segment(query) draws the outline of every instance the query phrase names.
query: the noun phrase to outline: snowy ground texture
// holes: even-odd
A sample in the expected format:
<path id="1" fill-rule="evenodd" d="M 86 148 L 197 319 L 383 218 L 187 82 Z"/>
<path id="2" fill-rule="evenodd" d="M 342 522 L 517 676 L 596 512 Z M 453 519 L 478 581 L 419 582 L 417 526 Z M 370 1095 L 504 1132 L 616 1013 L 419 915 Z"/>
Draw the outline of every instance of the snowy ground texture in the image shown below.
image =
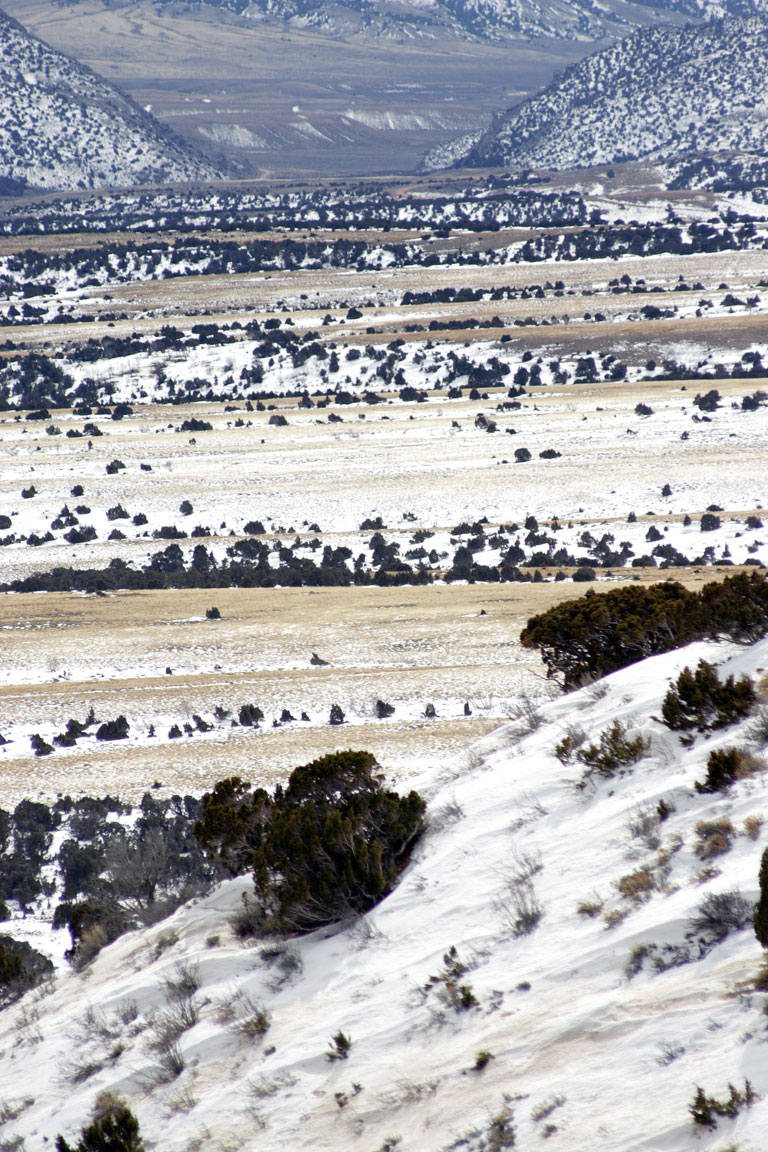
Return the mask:
<path id="1" fill-rule="evenodd" d="M 657 718 L 669 680 L 704 656 L 718 665 L 720 675 L 749 673 L 764 688 L 768 641 L 750 647 L 698 644 L 620 671 L 601 683 L 527 711 L 416 785 L 429 802 L 429 827 L 398 887 L 380 906 L 354 924 L 294 941 L 236 941 L 228 921 L 251 886 L 247 878 L 232 880 L 153 928 L 123 936 L 81 974 L 61 970 L 53 982 L 0 1014 L 1 1146 L 40 1151 L 60 1132 L 79 1133 L 100 1091 L 119 1091 L 136 1111 L 148 1148 L 172 1151 L 233 1149 L 485 1150 L 513 1146 L 531 1149 L 548 1136 L 556 1149 L 671 1152 L 691 1148 L 760 1152 L 768 1125 L 765 1000 L 751 985 L 762 955 L 749 924 L 717 940 L 691 923 L 706 896 L 730 891 L 732 907 L 755 901 L 766 801 L 764 727 L 754 718 L 685 747 Z M 581 764 L 562 765 L 552 752 L 576 725 L 593 741 L 617 718 L 651 743 L 647 755 L 624 773 L 580 788 Z M 709 751 L 736 743 L 754 753 L 754 774 L 723 793 L 698 794 Z M 718 1099 L 727 1098 L 729 1081 L 742 1091 L 747 1078 L 758 1096 L 754 1103 L 712 1131 L 695 1128 L 687 1111 L 697 1085 Z M 185 973 L 199 984 L 172 1068 L 156 1051 L 163 1013 L 174 1012 L 172 985 Z M 726 851 L 707 854 L 701 821 L 724 821 Z M 330 1039 L 341 1031 L 352 1041 L 348 1059 L 329 1061 Z M 263 1038 L 246 1035 L 258 1006 L 270 1016 Z M 658 822 L 660 800 L 670 813 Z"/>

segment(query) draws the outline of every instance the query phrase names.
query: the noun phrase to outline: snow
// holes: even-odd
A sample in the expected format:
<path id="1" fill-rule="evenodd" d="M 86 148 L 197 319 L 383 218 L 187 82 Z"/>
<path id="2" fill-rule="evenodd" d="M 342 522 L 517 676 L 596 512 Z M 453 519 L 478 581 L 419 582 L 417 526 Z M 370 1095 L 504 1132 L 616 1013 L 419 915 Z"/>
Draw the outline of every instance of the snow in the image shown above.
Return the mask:
<path id="1" fill-rule="evenodd" d="M 0 1014 L 0 1078 L 6 1103 L 33 1098 L 1 1132 L 6 1141 L 22 1136 L 27 1152 L 38 1152 L 57 1132 L 76 1133 L 87 1120 L 97 1091 L 120 1091 L 136 1111 L 147 1146 L 170 1152 L 197 1149 L 468 1149 L 486 1148 L 492 1118 L 511 1113 L 520 1148 L 554 1134 L 557 1148 L 602 1152 L 723 1148 L 731 1140 L 744 1152 L 761 1152 L 768 1118 L 764 1014 L 750 983 L 762 955 L 750 928 L 732 933 L 697 960 L 656 973 L 648 959 L 631 979 L 626 972 L 636 946 L 683 943 L 692 913 L 707 893 L 736 889 L 753 902 L 765 834 L 745 835 L 744 821 L 766 810 L 765 770 L 712 797 L 694 792 L 711 748 L 745 742 L 760 755 L 747 723 L 709 737 L 698 736 L 689 749 L 657 720 L 668 681 L 703 656 L 719 665 L 719 673 L 762 675 L 768 663 L 768 640 L 750 646 L 698 644 L 622 670 L 599 684 L 522 713 L 455 759 L 414 782 L 429 802 L 429 827 L 394 893 L 358 922 L 288 942 L 235 940 L 228 922 L 250 889 L 248 878 L 233 879 L 157 926 L 119 938 L 81 974 L 60 970 L 53 983 Z M 569 725 L 579 724 L 593 739 L 617 718 L 650 741 L 650 752 L 633 767 L 609 779 L 578 788 L 581 765 L 562 766 L 552 752 Z M 147 1044 L 179 963 L 198 973 L 197 1022 L 179 1040 L 185 1066 L 174 1080 L 161 1083 L 157 1056 Z M 713 1132 L 695 1131 L 687 1112 L 697 1084 L 720 1099 L 747 1077 L 760 1099 Z M 731 850 L 708 862 L 709 874 L 693 851 L 698 821 L 728 816 L 736 829 Z M 246 994 L 272 1015 L 264 1040 L 247 1040 L 235 1027 Z M 464 1012 L 453 1009 L 445 958 L 453 946 L 466 971 L 455 979 L 469 986 L 478 1003 Z M 515 895 L 528 884 L 544 911 L 533 932 L 515 935 Z M 652 869 L 657 884 L 644 903 L 619 896 L 616 881 L 643 865 Z M 663 799 L 674 810 L 655 830 L 659 843 L 632 835 L 629 825 Z M 328 1061 L 329 1041 L 342 1030 L 352 1041 L 348 1060 Z M 601 915 L 578 915 L 578 903 L 603 900 Z M 481 1050 L 492 1057 L 481 1071 L 474 1064 Z"/>

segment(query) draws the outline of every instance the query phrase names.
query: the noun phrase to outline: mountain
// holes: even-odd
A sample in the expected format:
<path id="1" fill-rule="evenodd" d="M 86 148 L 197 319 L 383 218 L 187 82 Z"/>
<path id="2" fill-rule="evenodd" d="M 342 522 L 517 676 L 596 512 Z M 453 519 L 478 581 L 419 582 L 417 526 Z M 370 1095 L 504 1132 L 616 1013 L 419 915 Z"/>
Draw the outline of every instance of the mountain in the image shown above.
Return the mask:
<path id="1" fill-rule="evenodd" d="M 550 1146 L 572 1152 L 678 1152 L 682 1149 L 764 1149 L 768 1118 L 765 999 L 768 965 L 750 924 L 766 835 L 768 707 L 712 731 L 674 732 L 658 719 L 669 681 L 702 658 L 717 665 L 720 682 L 749 673 L 764 686 L 768 641 L 748 645 L 700 643 L 635 664 L 579 691 L 544 702 L 522 701 L 518 717 L 412 784 L 428 799 L 428 827 L 393 893 L 364 917 L 293 939 L 244 937 L 252 877 L 229 880 L 160 923 L 121 936 L 76 973 L 60 962 L 58 975 L 0 1013 L 1 1146 L 44 1152 L 61 1132 L 74 1146 L 96 1103 L 102 1109 L 120 1093 L 136 1113 L 146 1145 L 166 1152 L 271 1151 L 472 1152 Z M 721 791 L 698 790 L 714 754 L 737 748 L 741 776 Z M 45 948 L 45 927 L 17 913 L 2 931 Z M 618 749 L 623 740 L 637 749 L 632 758 L 584 772 L 596 749 Z M 698 1088 L 723 1108 L 696 1122 L 691 1110 Z"/>
<path id="2" fill-rule="evenodd" d="M 182 182 L 216 177 L 217 172 L 211 164 L 97 74 L 30 35 L 19 23 L 0 11 L 0 175 L 7 191 L 26 186 L 43 189 L 77 189 Z"/>
<path id="3" fill-rule="evenodd" d="M 741 15 L 766 10 L 766 0 L 609 0 L 601 4 L 593 0 L 323 0 L 208 0 L 209 4 L 244 16 L 248 19 L 280 19 L 293 28 L 308 27 L 336 34 L 365 33 L 382 36 L 425 37 L 446 31 L 462 37 L 497 40 L 545 37 L 585 40 L 597 40 L 624 34 L 633 27 L 664 23 L 681 23 L 686 20 L 711 20 L 729 13 Z M 178 8 L 178 0 L 160 0 L 161 4 Z"/>
<path id="4" fill-rule="evenodd" d="M 734 151 L 764 153 L 768 144 L 768 92 L 764 84 L 768 68 L 768 17 L 753 16 L 744 18 L 730 17 L 702 26 L 644 29 L 568 68 L 543 91 L 506 112 L 473 144 L 470 140 L 457 163 L 467 166 L 530 166 L 563 169 L 642 159 L 670 159 L 683 155 Z"/>

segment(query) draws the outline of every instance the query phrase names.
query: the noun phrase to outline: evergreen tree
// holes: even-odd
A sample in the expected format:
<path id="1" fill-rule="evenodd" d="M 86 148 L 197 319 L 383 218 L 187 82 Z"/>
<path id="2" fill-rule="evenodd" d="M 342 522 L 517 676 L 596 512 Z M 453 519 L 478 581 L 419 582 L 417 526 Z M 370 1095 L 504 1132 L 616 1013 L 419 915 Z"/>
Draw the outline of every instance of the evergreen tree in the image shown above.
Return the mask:
<path id="1" fill-rule="evenodd" d="M 757 939 L 764 948 L 768 948 L 768 848 L 766 848 L 762 855 L 759 874 L 760 894 L 754 916 L 754 928 Z"/>

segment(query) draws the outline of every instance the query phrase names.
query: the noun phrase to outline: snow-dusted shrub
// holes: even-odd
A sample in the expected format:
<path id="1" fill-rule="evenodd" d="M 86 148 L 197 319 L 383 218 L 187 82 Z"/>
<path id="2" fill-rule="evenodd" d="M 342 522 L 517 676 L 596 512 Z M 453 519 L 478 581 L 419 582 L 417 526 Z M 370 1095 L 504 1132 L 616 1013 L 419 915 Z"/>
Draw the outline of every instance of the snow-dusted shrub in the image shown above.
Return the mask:
<path id="1" fill-rule="evenodd" d="M 757 700 L 754 683 L 751 678 L 745 676 L 735 681 L 733 674 L 721 683 L 713 666 L 705 660 L 700 660 L 695 670 L 685 667 L 667 692 L 662 705 L 662 716 L 665 724 L 673 730 L 680 731 L 695 729 L 700 732 L 726 727 L 747 715 Z"/>

